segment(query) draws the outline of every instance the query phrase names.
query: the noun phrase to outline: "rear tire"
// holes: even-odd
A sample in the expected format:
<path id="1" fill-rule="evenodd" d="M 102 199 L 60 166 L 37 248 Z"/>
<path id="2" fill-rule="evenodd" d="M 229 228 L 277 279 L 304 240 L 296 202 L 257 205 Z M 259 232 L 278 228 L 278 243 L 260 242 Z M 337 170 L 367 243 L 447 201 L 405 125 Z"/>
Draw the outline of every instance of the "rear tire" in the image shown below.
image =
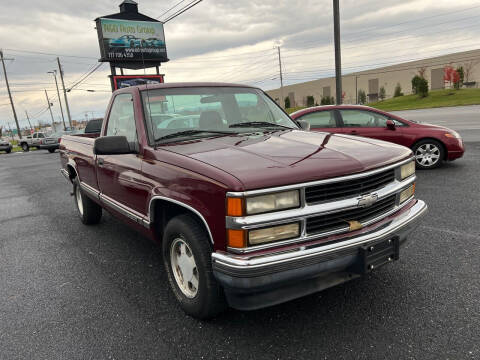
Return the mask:
<path id="1" fill-rule="evenodd" d="M 49 153 L 54 153 L 55 151 L 55 149 L 48 149 Z"/>
<path id="2" fill-rule="evenodd" d="M 10 148 L 11 149 L 7 149 L 6 152 L 7 154 L 11 153 L 12 149 Z"/>
<path id="3" fill-rule="evenodd" d="M 80 183 L 77 176 L 73 182 L 74 198 L 76 207 L 80 218 L 83 224 L 88 225 L 92 225 L 97 224 L 100 222 L 102 215 L 102 208 L 96 203 L 84 194 L 81 188 Z"/>
<path id="4" fill-rule="evenodd" d="M 28 152 L 29 151 L 29 147 L 27 143 L 23 143 L 22 142 L 21 147 L 24 152 Z"/>
<path id="5" fill-rule="evenodd" d="M 164 263 L 171 289 L 183 310 L 191 316 L 200 319 L 209 319 L 223 311 L 226 307 L 226 303 L 223 290 L 216 280 L 212 272 L 211 257 L 212 250 L 209 242 L 209 238 L 204 228 L 193 218 L 189 215 L 180 215 L 170 220 L 165 228 L 162 246 Z"/>
<path id="6" fill-rule="evenodd" d="M 412 149 L 414 154 L 416 163 L 416 167 L 420 169 L 433 169 L 438 167 L 442 164 L 445 157 L 445 152 L 443 144 L 435 140 L 431 139 L 425 139 L 418 142 L 414 145 Z"/>

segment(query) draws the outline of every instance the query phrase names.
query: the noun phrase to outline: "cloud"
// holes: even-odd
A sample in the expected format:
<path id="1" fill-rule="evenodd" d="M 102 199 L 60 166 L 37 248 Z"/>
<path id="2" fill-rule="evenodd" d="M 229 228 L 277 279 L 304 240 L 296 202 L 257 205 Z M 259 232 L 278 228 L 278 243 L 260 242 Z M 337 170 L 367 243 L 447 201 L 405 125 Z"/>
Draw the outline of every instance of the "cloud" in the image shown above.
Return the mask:
<path id="1" fill-rule="evenodd" d="M 162 65 L 161 69 L 166 75 L 166 81 L 218 81 L 245 82 L 268 89 L 279 86 L 277 44 L 281 44 L 284 79 L 286 84 L 332 75 L 334 67 L 333 52 L 333 18 L 330 0 L 293 2 L 282 0 L 265 0 L 261 2 L 249 0 L 206 0 L 164 26 L 170 62 Z M 17 0 L 3 4 L 0 16 L 1 46 L 7 56 L 16 60 L 6 62 L 15 101 L 22 125 L 26 125 L 23 115 L 25 108 L 31 114 L 41 114 L 36 120 L 49 121 L 50 115 L 46 110 L 45 88 L 54 102 L 53 112 L 58 116 L 59 108 L 53 77 L 47 71 L 57 68 L 55 56 L 12 51 L 14 49 L 73 56 L 60 56 L 64 68 L 67 87 L 96 64 L 99 55 L 98 42 L 93 20 L 97 16 L 118 12 L 119 1 L 81 2 L 70 0 L 51 2 L 28 0 Z M 361 0 L 341 0 L 342 57 L 344 73 L 374 66 L 475 48 L 479 33 L 476 22 L 480 13 L 480 5 L 475 0 L 457 0 L 454 5 L 448 0 Z M 105 65 L 77 89 L 68 94 L 73 116 L 83 120 L 86 111 L 95 111 L 98 116 L 103 113 L 109 98 L 109 67 Z M 155 18 L 178 1 L 172 0 L 168 3 L 151 0 L 139 0 L 139 11 Z M 0 126 L 7 121 L 13 123 L 11 111 L 8 106 L 0 106 Z M 0 104 L 9 103 L 2 73 L 0 79 Z M 98 91 L 91 94 L 88 89 Z"/>

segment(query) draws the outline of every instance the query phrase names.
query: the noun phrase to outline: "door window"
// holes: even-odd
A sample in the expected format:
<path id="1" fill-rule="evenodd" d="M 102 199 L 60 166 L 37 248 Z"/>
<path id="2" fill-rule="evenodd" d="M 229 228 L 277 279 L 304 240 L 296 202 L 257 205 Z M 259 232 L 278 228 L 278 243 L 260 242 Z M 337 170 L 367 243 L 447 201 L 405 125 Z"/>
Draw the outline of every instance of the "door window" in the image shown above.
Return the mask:
<path id="1" fill-rule="evenodd" d="M 309 122 L 312 128 L 332 128 L 337 127 L 334 114 L 332 111 L 319 111 L 315 112 L 309 113 L 300 117 L 301 120 L 305 120 Z"/>
<path id="2" fill-rule="evenodd" d="M 106 135 L 109 136 L 125 136 L 129 142 L 137 142 L 137 134 L 134 113 L 133 99 L 131 94 L 120 94 L 115 97 L 109 116 Z"/>
<path id="3" fill-rule="evenodd" d="M 39 133 L 38 136 L 38 138 L 44 138 L 45 137 L 43 133 Z"/>
<path id="4" fill-rule="evenodd" d="M 35 139 L 37 138 L 37 133 L 34 133 L 32 138 Z"/>
<path id="5" fill-rule="evenodd" d="M 343 110 L 339 110 L 342 116 L 344 127 L 386 127 L 386 122 L 388 119 L 387 117 L 380 114 L 368 111 L 356 110 L 349 110 L 345 109 Z"/>

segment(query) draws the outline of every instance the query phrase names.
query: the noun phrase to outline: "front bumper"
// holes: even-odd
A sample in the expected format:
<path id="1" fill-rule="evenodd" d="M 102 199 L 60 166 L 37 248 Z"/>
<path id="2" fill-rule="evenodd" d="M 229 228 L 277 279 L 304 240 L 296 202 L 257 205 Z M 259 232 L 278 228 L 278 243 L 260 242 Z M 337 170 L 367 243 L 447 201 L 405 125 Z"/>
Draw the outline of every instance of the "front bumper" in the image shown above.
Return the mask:
<path id="1" fill-rule="evenodd" d="M 12 150 L 12 146 L 10 145 L 0 145 L 0 151 L 5 151 Z"/>
<path id="2" fill-rule="evenodd" d="M 212 266 L 215 277 L 224 288 L 227 299 L 231 307 L 243 310 L 251 310 L 273 305 L 307 295 L 344 282 L 360 276 L 358 269 L 362 260 L 361 249 L 389 239 L 397 239 L 400 245 L 404 244 L 408 236 L 417 226 L 421 217 L 427 212 L 427 205 L 422 200 L 412 200 L 415 204 L 400 212 L 370 232 L 354 237 L 340 240 L 332 243 L 313 245 L 301 245 L 291 250 L 265 255 L 237 255 L 224 252 L 216 252 L 212 254 Z"/>

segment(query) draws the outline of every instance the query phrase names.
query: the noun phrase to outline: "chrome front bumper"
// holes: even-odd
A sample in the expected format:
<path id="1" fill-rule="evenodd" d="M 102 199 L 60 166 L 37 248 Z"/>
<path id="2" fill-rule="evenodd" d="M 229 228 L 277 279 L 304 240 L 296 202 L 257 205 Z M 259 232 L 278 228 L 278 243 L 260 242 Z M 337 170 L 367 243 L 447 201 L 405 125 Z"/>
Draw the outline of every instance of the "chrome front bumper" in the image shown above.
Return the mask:
<path id="1" fill-rule="evenodd" d="M 212 265 L 215 276 L 224 288 L 230 305 L 239 309 L 254 309 L 279 303 L 315 292 L 360 276 L 348 270 L 360 261 L 360 248 L 389 239 L 396 238 L 402 246 L 408 235 L 417 227 L 420 220 L 427 210 L 427 205 L 422 200 L 411 200 L 416 203 L 379 227 L 366 234 L 328 244 L 312 246 L 301 244 L 291 250 L 266 255 L 250 254 L 240 255 L 223 252 L 212 253 Z M 305 286 L 301 287 L 300 282 L 308 280 Z"/>

